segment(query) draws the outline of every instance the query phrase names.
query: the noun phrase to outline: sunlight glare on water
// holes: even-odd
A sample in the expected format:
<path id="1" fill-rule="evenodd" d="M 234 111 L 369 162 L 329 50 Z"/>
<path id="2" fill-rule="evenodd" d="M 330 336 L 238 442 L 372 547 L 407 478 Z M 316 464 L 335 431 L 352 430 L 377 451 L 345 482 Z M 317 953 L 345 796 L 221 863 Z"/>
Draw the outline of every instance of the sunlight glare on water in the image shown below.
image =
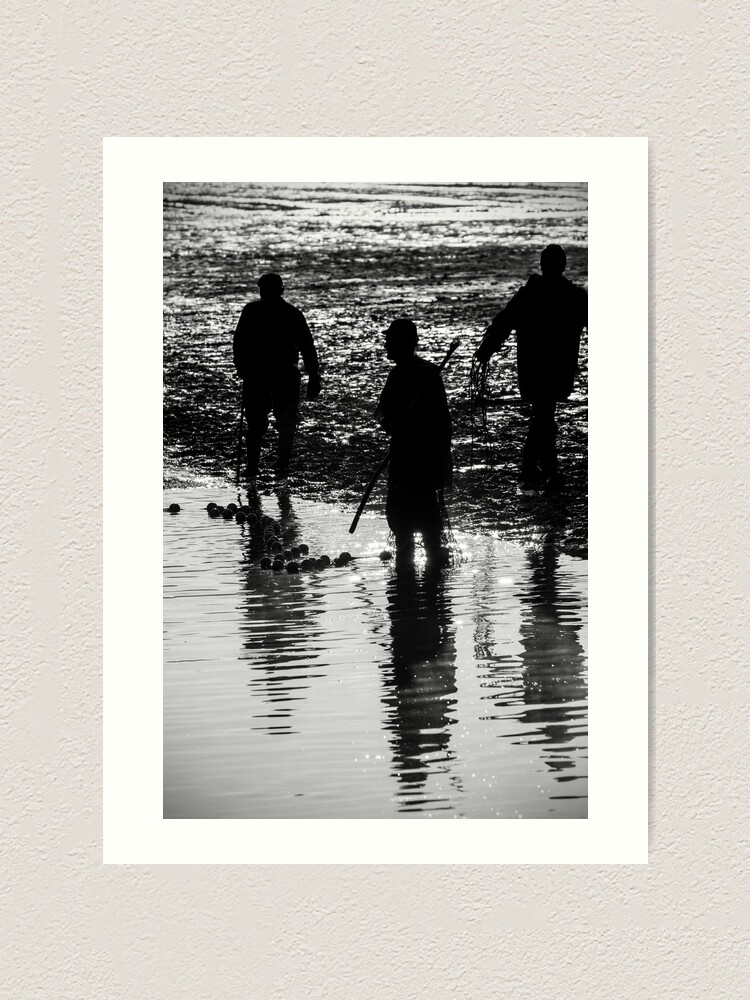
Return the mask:
<path id="1" fill-rule="evenodd" d="M 587 813 L 587 562 L 557 554 L 553 546 L 526 551 L 497 537 L 458 535 L 463 560 L 443 572 L 398 573 L 377 556 L 388 544 L 384 520 L 364 517 L 354 537 L 347 532 L 352 510 L 276 495 L 262 497 L 263 511 L 280 520 L 286 546 L 307 542 L 313 555 L 336 555 L 345 548 L 356 558 L 349 566 L 290 575 L 261 570 L 262 531 L 206 516 L 207 502 L 228 503 L 232 496 L 197 488 L 164 492 L 165 504 L 181 503 L 180 515 L 164 515 L 164 816 L 169 817 L 326 818 L 585 817 Z"/>

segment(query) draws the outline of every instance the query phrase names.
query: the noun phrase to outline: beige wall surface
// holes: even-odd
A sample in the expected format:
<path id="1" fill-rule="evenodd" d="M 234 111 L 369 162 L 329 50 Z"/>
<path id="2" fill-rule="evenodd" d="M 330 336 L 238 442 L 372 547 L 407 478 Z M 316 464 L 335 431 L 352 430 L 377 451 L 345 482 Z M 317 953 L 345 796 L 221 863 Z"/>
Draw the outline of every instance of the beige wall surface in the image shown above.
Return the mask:
<path id="1" fill-rule="evenodd" d="M 152 4 L 138 0 L 33 6 L 12 1 L 3 13 L 3 283 L 1 469 L 4 505 L 2 662 L 3 850 L 1 995 L 15 998 L 444 997 L 583 998 L 744 996 L 747 988 L 747 626 L 748 228 L 747 5 L 742 0 L 609 3 L 424 1 Z M 101 866 L 101 155 L 104 135 L 642 135 L 650 138 L 652 405 L 652 673 L 651 862 L 641 867 L 105 867 Z M 612 720 L 628 753 L 628 719 Z"/>

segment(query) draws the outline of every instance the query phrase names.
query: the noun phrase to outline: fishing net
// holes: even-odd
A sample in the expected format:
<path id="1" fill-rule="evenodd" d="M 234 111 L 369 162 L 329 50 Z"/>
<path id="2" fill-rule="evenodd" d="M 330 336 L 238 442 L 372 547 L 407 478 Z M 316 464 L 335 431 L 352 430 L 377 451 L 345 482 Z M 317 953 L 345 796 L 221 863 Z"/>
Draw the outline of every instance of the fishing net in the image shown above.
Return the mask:
<path id="1" fill-rule="evenodd" d="M 463 554 L 459 544 L 453 532 L 452 527 L 445 500 L 443 491 L 440 490 L 439 496 L 442 519 L 441 546 L 448 551 L 449 566 L 457 566 L 462 562 Z"/>

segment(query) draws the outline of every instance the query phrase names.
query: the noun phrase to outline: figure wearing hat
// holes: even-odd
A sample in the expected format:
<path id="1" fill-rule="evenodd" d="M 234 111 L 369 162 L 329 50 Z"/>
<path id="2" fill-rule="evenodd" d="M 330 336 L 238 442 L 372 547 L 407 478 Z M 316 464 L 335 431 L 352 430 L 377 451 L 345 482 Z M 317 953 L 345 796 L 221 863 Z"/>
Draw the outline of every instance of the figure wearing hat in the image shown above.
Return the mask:
<path id="1" fill-rule="evenodd" d="M 260 298 L 247 304 L 243 309 L 234 334 L 233 345 L 234 362 L 238 375 L 243 381 L 243 404 L 246 417 L 247 469 L 248 484 L 252 484 L 257 477 L 263 438 L 268 427 L 269 415 L 273 411 L 278 433 L 277 478 L 287 477 L 296 427 L 299 421 L 299 404 L 301 375 L 298 365 L 301 354 L 308 377 L 307 398 L 313 401 L 319 394 L 321 388 L 318 357 L 311 333 L 303 313 L 283 298 L 283 281 L 277 273 L 266 273 L 258 281 Z"/>
<path id="2" fill-rule="evenodd" d="M 451 441 L 452 425 L 444 386 L 438 366 L 415 355 L 418 338 L 416 325 L 406 318 L 393 321 L 385 334 L 386 355 L 394 363 L 381 394 L 376 412 L 380 424 L 391 437 L 386 510 L 387 521 L 395 536 L 397 564 L 412 561 L 414 555 L 415 533 L 421 533 L 428 561 L 441 561 L 443 490 L 450 485 L 452 477 Z"/>

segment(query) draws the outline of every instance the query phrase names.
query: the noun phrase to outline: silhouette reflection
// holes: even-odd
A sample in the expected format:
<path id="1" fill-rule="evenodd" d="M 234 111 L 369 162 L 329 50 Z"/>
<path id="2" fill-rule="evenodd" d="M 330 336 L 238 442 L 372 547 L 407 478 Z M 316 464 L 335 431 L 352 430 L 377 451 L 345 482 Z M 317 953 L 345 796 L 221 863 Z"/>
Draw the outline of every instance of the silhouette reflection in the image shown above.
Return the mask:
<path id="1" fill-rule="evenodd" d="M 580 598 L 560 587 L 556 546 L 548 543 L 539 551 L 530 552 L 527 557 L 531 573 L 528 586 L 520 595 L 522 616 L 520 630 L 523 695 L 527 709 L 519 718 L 536 729 L 532 742 L 544 744 L 547 748 L 544 759 L 551 770 L 561 772 L 575 766 L 569 753 L 579 748 L 569 745 L 577 738 L 580 713 L 568 703 L 584 701 L 588 695 L 585 674 L 585 654 L 579 638 L 582 623 L 580 617 Z M 582 710 L 584 722 L 586 713 L 585 705 Z"/>
<path id="2" fill-rule="evenodd" d="M 427 568 L 422 576 L 411 566 L 395 573 L 386 588 L 386 602 L 389 619 L 391 663 L 386 667 L 384 683 L 386 690 L 382 700 L 386 710 L 384 724 L 388 737 L 398 789 L 398 812 L 440 811 L 453 808 L 446 784 L 451 783 L 450 762 L 455 758 L 450 749 L 450 726 L 455 723 L 456 687 L 456 637 L 450 601 L 441 571 Z"/>
<path id="3" fill-rule="evenodd" d="M 284 574 L 282 580 L 269 571 L 258 572 L 257 562 L 266 554 L 264 527 L 260 520 L 262 505 L 257 494 L 250 493 L 248 503 L 258 519 L 242 527 L 247 542 L 243 568 L 244 608 L 247 620 L 243 628 L 243 647 L 254 658 L 248 688 L 259 697 L 263 710 L 253 715 L 251 728 L 273 735 L 290 735 L 294 733 L 293 724 L 294 704 L 303 700 L 312 680 L 323 675 L 311 670 L 311 662 L 317 659 L 318 639 L 322 631 L 316 622 L 323 610 L 314 580 Z M 300 534 L 299 526 L 288 491 L 280 491 L 278 495 L 280 535 L 287 549 L 296 544 Z"/>

